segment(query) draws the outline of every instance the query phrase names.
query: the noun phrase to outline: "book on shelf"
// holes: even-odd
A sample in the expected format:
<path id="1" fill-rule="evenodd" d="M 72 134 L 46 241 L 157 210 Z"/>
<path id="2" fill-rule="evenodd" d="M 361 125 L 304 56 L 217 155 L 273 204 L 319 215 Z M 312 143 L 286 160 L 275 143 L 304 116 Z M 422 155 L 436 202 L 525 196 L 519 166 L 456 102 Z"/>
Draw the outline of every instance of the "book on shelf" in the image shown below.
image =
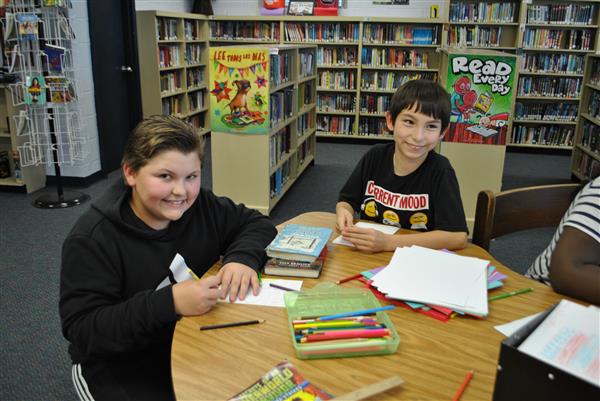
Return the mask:
<path id="1" fill-rule="evenodd" d="M 294 224 L 288 224 L 278 233 L 274 240 L 270 243 L 266 249 L 267 255 L 272 258 L 309 262 L 314 262 L 321 253 L 333 231 L 329 228 L 309 226 Z"/>
<path id="2" fill-rule="evenodd" d="M 75 99 L 75 93 L 74 88 L 71 82 L 66 77 L 62 76 L 45 76 L 46 86 L 49 93 L 48 98 L 50 102 L 55 103 L 64 103 L 69 102 Z"/>
<path id="3" fill-rule="evenodd" d="M 26 76 L 26 87 L 24 100 L 25 104 L 30 105 L 36 104 L 41 105 L 46 104 L 45 89 L 45 80 L 43 75 L 36 75 L 32 76 Z"/>
<path id="4" fill-rule="evenodd" d="M 243 391 L 228 400 L 231 401 L 252 401 L 256 400 L 269 401 L 299 400 L 306 401 L 313 401 L 330 400 L 332 396 L 320 389 L 303 377 L 296 367 L 290 361 L 285 361 L 280 363 Z"/>
<path id="5" fill-rule="evenodd" d="M 264 267 L 264 273 L 269 275 L 297 277 L 318 278 L 323 268 L 328 248 L 326 245 L 314 262 L 305 262 L 293 260 L 277 258 L 270 258 L 266 263 Z"/>
<path id="6" fill-rule="evenodd" d="M 38 27 L 39 19 L 37 15 L 32 13 L 18 13 L 16 17 L 19 35 L 22 39 L 34 40 L 38 39 L 39 32 Z"/>
<path id="7" fill-rule="evenodd" d="M 44 52 L 47 57 L 47 69 L 49 73 L 59 75 L 63 73 L 63 59 L 65 52 L 65 47 L 57 46 L 49 44 L 44 44 Z"/>

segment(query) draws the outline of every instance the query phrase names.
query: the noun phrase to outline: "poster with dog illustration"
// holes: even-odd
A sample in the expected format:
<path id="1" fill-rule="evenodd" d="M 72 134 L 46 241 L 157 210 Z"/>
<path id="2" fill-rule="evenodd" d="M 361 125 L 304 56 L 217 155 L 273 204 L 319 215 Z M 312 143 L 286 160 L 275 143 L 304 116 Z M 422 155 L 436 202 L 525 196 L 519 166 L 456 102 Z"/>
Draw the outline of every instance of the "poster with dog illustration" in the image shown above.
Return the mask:
<path id="1" fill-rule="evenodd" d="M 210 109 L 211 132 L 221 132 L 255 134 L 268 134 L 270 128 L 269 123 L 269 49 L 258 47 L 211 47 L 209 57 Z"/>

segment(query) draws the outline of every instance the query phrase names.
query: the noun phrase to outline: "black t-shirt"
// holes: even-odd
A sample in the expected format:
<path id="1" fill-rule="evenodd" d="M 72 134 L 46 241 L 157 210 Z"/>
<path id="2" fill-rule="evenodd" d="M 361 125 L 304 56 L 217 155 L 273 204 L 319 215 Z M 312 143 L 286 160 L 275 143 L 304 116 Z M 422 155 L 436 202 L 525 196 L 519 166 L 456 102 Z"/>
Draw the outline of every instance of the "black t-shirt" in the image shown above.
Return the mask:
<path id="1" fill-rule="evenodd" d="M 455 173 L 447 158 L 434 152 L 430 151 L 421 166 L 407 176 L 397 176 L 394 172 L 393 159 L 395 143 L 373 146 L 361 159 L 340 192 L 338 200 L 349 203 L 362 219 L 413 230 L 426 231 L 440 230 L 454 232 L 468 232 L 458 184 Z"/>

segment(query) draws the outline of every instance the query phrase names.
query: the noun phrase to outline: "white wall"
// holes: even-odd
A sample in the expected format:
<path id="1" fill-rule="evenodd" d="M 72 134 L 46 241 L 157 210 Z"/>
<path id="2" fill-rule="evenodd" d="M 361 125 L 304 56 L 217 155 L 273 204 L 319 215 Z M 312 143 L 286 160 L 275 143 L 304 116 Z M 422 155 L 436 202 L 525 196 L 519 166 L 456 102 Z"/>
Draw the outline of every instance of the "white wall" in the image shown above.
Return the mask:
<path id="1" fill-rule="evenodd" d="M 372 0 L 347 0 L 347 8 L 342 8 L 338 11 L 340 16 L 389 17 L 416 18 L 428 18 L 430 14 L 430 6 L 436 4 L 440 6 L 440 12 L 442 11 L 445 0 L 410 0 L 409 5 L 374 5 Z M 253 0 L 213 0 L 212 4 L 213 10 L 215 15 L 237 15 L 252 16 L 259 15 L 259 5 L 263 1 Z"/>
<path id="2" fill-rule="evenodd" d="M 193 0 L 173 0 L 169 1 L 167 0 L 163 1 L 155 0 L 135 0 L 135 6 L 136 10 L 159 10 L 163 11 L 184 12 L 190 12 L 193 4 Z"/>

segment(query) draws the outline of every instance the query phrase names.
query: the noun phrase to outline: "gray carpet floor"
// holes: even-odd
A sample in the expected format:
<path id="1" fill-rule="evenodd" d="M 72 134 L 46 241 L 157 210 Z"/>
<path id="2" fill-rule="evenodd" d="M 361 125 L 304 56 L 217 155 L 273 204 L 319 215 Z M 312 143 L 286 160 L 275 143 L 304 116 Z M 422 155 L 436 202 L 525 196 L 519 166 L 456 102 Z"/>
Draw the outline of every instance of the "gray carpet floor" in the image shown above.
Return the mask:
<path id="1" fill-rule="evenodd" d="M 61 210 L 41 210 L 30 205 L 41 193 L 27 194 L 0 193 L 0 316 L 4 317 L 0 336 L 0 399 L 8 401 L 33 400 L 77 400 L 71 381 L 70 361 L 67 352 L 67 343 L 62 337 L 57 309 L 61 244 L 72 225 L 89 204 Z M 337 193 L 353 167 L 370 145 L 361 144 L 318 143 L 316 164 L 307 170 L 271 213 L 272 220 L 278 224 L 300 213 L 311 211 L 334 211 Z M 517 153 L 507 153 L 504 176 L 504 189 L 530 185 L 569 182 L 569 155 L 541 155 Z M 490 251 L 504 263 L 522 272 L 549 241 L 553 230 L 533 230 L 528 232 L 511 235 L 495 240 Z M 96 199 L 106 187 L 119 178 L 120 173 L 116 172 L 86 188 L 78 189 Z M 202 174 L 203 186 L 211 188 L 209 153 Z"/>

